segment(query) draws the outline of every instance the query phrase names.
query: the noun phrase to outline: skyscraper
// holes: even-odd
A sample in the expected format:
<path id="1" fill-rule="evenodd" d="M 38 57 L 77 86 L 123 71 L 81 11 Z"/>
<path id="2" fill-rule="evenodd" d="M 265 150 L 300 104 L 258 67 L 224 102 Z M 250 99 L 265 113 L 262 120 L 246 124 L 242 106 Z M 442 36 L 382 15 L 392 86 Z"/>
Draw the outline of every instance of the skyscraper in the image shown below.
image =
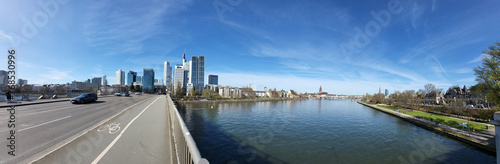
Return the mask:
<path id="1" fill-rule="evenodd" d="M 164 63 L 163 84 L 167 88 L 169 88 L 171 84 L 172 76 L 172 67 L 170 66 L 170 62 L 166 61 Z"/>
<path id="2" fill-rule="evenodd" d="M 130 70 L 127 74 L 127 85 L 132 85 L 134 81 L 135 82 L 136 82 L 137 74 L 137 72 L 131 71 Z"/>
<path id="3" fill-rule="evenodd" d="M 389 94 L 389 90 L 387 89 L 385 89 L 385 96 L 388 96 Z"/>
<path id="4" fill-rule="evenodd" d="M 1 85 L 8 85 L 8 72 L 3 70 L 0 70 L 0 79 Z"/>
<path id="5" fill-rule="evenodd" d="M 102 77 L 96 77 L 92 78 L 92 84 L 94 84 L 98 86 L 99 88 L 102 84 Z"/>
<path id="6" fill-rule="evenodd" d="M 102 80 L 104 86 L 107 86 L 108 84 L 106 76 L 107 77 L 106 75 L 103 75 L 103 80 L 102 78 L 103 82 Z"/>
<path id="7" fill-rule="evenodd" d="M 125 72 L 120 69 L 116 72 L 116 84 L 125 85 Z"/>
<path id="8" fill-rule="evenodd" d="M 218 75 L 209 75 L 208 78 L 208 84 L 218 85 Z"/>
<path id="9" fill-rule="evenodd" d="M 142 77 L 144 76 L 136 76 L 136 82 L 142 83 Z"/>
<path id="10" fill-rule="evenodd" d="M 154 70 L 152 69 L 144 69 L 143 74 L 143 84 L 142 88 L 143 92 L 148 93 L 154 93 Z"/>
<path id="11" fill-rule="evenodd" d="M 174 81 L 174 85 L 173 83 L 174 88 L 174 92 L 176 92 L 178 88 L 180 88 L 184 89 L 184 86 L 185 72 L 183 68 L 183 65 L 177 65 L 175 66 Z"/>
<path id="12" fill-rule="evenodd" d="M 190 62 L 191 67 L 190 72 L 190 76 L 189 83 L 191 83 L 195 90 L 198 91 L 202 91 L 204 86 L 204 56 L 198 56 L 200 57 L 193 56 L 191 61 Z"/>

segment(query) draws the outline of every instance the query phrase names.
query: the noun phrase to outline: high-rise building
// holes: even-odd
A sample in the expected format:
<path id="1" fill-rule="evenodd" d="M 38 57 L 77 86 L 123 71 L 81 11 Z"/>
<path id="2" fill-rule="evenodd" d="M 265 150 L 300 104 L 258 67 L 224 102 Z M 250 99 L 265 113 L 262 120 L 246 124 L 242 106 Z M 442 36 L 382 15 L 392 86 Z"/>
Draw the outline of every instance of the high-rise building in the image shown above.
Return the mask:
<path id="1" fill-rule="evenodd" d="M 387 89 L 385 89 L 385 96 L 388 96 L 389 94 L 389 90 Z"/>
<path id="2" fill-rule="evenodd" d="M 173 85 L 174 87 L 174 92 L 176 92 L 178 88 L 180 88 L 184 89 L 184 86 L 185 72 L 183 68 L 183 65 L 177 65 L 175 66 L 174 81 Z"/>
<path id="3" fill-rule="evenodd" d="M 142 85 L 143 83 L 142 90 L 143 92 L 148 93 L 154 93 L 154 78 L 155 78 L 154 74 L 154 70 L 152 69 L 144 69 L 143 74 L 143 79 Z"/>
<path id="4" fill-rule="evenodd" d="M 164 64 L 163 83 L 164 87 L 165 85 L 167 89 L 170 87 L 172 79 L 172 67 L 170 66 L 170 62 L 166 61 L 165 60 Z"/>
<path id="5" fill-rule="evenodd" d="M 208 78 L 208 84 L 218 85 L 218 75 L 209 75 Z"/>
<path id="6" fill-rule="evenodd" d="M 134 81 L 135 82 L 136 82 L 137 74 L 137 72 L 131 71 L 130 70 L 127 74 L 127 85 L 132 85 Z"/>
<path id="7" fill-rule="evenodd" d="M 116 84 L 125 85 L 125 72 L 120 69 L 116 72 Z"/>
<path id="8" fill-rule="evenodd" d="M 195 90 L 200 92 L 203 90 L 204 86 L 204 56 L 198 56 L 200 57 L 193 56 L 191 61 L 190 62 L 191 69 L 189 70 L 190 74 L 189 84 L 190 82 Z"/>
<path id="9" fill-rule="evenodd" d="M 3 70 L 0 70 L 0 85 L 8 85 L 8 72 Z"/>
<path id="10" fill-rule="evenodd" d="M 99 88 L 102 84 L 102 77 L 94 77 L 92 80 L 92 84 L 97 85 Z"/>
<path id="11" fill-rule="evenodd" d="M 107 86 L 108 85 L 107 76 L 105 75 L 103 75 L 103 80 L 102 78 L 103 82 L 102 80 L 103 83 L 103 86 Z"/>
<path id="12" fill-rule="evenodd" d="M 136 78 L 136 82 L 138 82 L 142 83 L 142 77 L 144 76 L 137 76 Z"/>
<path id="13" fill-rule="evenodd" d="M 24 79 L 18 79 L 18 80 L 17 84 L 20 85 L 27 85 L 28 81 Z"/>

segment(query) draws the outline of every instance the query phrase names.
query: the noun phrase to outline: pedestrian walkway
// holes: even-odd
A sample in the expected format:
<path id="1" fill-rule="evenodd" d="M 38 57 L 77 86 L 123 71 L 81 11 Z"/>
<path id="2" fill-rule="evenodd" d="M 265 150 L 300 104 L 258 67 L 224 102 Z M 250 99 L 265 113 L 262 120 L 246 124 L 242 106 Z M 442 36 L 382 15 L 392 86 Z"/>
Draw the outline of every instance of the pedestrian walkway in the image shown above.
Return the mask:
<path id="1" fill-rule="evenodd" d="M 169 129 L 170 125 L 168 118 L 168 114 L 165 96 L 159 96 L 156 100 L 142 111 L 127 124 L 121 124 L 122 128 L 121 133 L 107 148 L 108 151 L 100 154 L 93 163 L 168 163 L 172 163 L 172 148 L 170 144 L 170 138 L 171 134 Z"/>

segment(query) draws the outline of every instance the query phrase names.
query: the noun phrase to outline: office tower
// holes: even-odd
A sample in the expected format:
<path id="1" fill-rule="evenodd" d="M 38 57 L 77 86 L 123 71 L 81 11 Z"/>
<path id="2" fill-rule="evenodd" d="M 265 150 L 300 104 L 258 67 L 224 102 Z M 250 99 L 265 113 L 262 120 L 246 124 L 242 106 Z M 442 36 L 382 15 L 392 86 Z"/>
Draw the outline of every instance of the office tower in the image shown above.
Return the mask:
<path id="1" fill-rule="evenodd" d="M 137 72 L 131 71 L 130 70 L 127 74 L 127 85 L 132 85 L 134 81 L 135 82 L 136 82 L 137 76 Z"/>
<path id="2" fill-rule="evenodd" d="M 92 84 L 94 84 L 100 87 L 102 84 L 102 77 L 94 77 L 92 80 Z"/>
<path id="3" fill-rule="evenodd" d="M 125 72 L 120 69 L 116 72 L 116 84 L 125 85 Z"/>
<path id="4" fill-rule="evenodd" d="M 142 81 L 143 86 L 142 88 L 143 92 L 148 93 L 154 93 L 154 70 L 152 69 L 144 69 L 143 74 L 143 78 L 142 76 L 143 83 Z"/>
<path id="5" fill-rule="evenodd" d="M 218 85 L 218 75 L 209 75 L 208 78 L 208 84 Z"/>
<path id="6" fill-rule="evenodd" d="M 183 68 L 183 65 L 177 65 L 175 66 L 174 81 L 174 85 L 173 83 L 174 88 L 174 92 L 176 92 L 178 88 L 180 88 L 184 89 L 184 86 L 185 72 Z"/>
<path id="7" fill-rule="evenodd" d="M 104 86 L 107 86 L 108 85 L 107 78 L 106 77 L 108 76 L 104 75 L 103 74 L 103 78 L 102 81 Z"/>
<path id="8" fill-rule="evenodd" d="M 169 62 L 167 61 L 165 61 L 164 64 L 164 71 L 163 75 L 164 77 L 163 81 L 163 85 L 166 86 L 167 89 L 170 87 L 172 78 L 172 67 L 171 67 Z"/>
<path id="9" fill-rule="evenodd" d="M 8 72 L 3 70 L 0 70 L 0 84 L 3 85 L 8 85 Z"/>
<path id="10" fill-rule="evenodd" d="M 142 83 L 142 77 L 144 76 L 137 76 L 136 79 L 135 83 L 136 82 Z"/>
<path id="11" fill-rule="evenodd" d="M 190 60 L 190 64 L 191 68 L 190 71 L 189 84 L 190 82 L 195 90 L 200 92 L 203 90 L 204 84 L 204 56 L 198 56 L 200 57 L 193 56 L 191 62 Z"/>

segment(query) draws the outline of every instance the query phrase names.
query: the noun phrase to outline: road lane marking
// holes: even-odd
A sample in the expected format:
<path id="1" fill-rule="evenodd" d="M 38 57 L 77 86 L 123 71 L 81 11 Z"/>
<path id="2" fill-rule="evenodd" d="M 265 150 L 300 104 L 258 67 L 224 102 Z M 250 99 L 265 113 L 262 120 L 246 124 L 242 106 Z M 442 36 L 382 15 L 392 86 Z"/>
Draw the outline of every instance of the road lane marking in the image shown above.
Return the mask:
<path id="1" fill-rule="evenodd" d="M 47 122 L 37 125 L 25 128 L 18 131 L 19 132 L 31 129 L 37 127 L 47 124 L 61 120 L 71 117 L 71 116 L 72 115 L 68 116 L 54 120 Z"/>
<path id="2" fill-rule="evenodd" d="M 161 97 L 159 97 L 151 103 L 145 108 L 135 117 L 129 122 L 116 138 L 107 146 L 104 151 L 100 153 L 92 163 L 93 164 L 97 164 L 102 158 L 110 149 L 121 137 L 122 135 L 133 122 L 147 109 L 153 104 Z"/>
<path id="3" fill-rule="evenodd" d="M 48 112 L 60 110 L 70 108 L 73 106 L 68 106 L 66 107 L 53 109 L 49 110 L 36 112 L 25 114 L 25 116 L 30 115 L 43 113 Z"/>

